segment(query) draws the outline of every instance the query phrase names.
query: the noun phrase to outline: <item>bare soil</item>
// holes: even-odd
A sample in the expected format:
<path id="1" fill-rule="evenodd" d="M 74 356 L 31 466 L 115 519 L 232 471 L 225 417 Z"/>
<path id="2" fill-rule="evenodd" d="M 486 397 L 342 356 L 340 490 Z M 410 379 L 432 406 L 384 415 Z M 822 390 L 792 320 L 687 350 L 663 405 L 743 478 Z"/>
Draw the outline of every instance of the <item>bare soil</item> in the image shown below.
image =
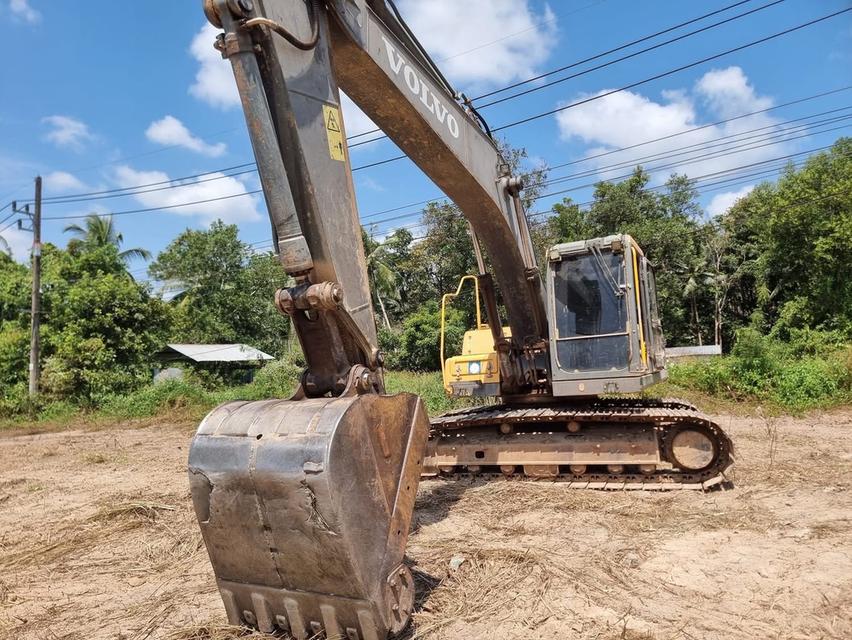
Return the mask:
<path id="1" fill-rule="evenodd" d="M 422 483 L 407 554 L 419 584 L 417 610 L 406 638 L 663 640 L 852 638 L 852 407 L 798 418 L 716 417 L 738 447 L 733 490 L 708 493 L 597 492 L 572 490 L 550 482 Z M 190 506 L 185 463 L 192 425 L 150 422 L 42 433 L 0 431 L 0 639 L 223 640 L 247 636 L 228 626 Z"/>

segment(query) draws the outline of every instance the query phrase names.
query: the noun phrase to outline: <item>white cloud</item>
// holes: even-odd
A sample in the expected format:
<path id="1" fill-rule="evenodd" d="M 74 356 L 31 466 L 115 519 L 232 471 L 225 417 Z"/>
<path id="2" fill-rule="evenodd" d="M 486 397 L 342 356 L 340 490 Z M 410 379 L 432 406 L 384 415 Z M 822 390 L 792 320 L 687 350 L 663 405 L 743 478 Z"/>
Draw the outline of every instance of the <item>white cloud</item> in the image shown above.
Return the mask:
<path id="1" fill-rule="evenodd" d="M 32 233 L 23 230 L 19 230 L 16 225 L 3 231 L 1 235 L 6 241 L 10 248 L 13 259 L 19 262 L 29 262 L 33 239 Z"/>
<path id="2" fill-rule="evenodd" d="M 190 53 L 200 65 L 195 77 L 195 82 L 190 86 L 189 91 L 193 96 L 212 106 L 224 109 L 228 109 L 239 105 L 240 101 L 230 63 L 221 57 L 221 53 L 212 47 L 219 30 L 210 23 L 206 23 L 194 37 L 190 46 Z"/>
<path id="3" fill-rule="evenodd" d="M 740 67 L 733 66 L 725 69 L 712 70 L 705 74 L 696 84 L 696 91 L 709 105 L 713 112 L 725 118 L 732 117 L 742 113 L 768 108 L 772 106 L 773 102 L 770 98 L 758 96 Z"/>
<path id="4" fill-rule="evenodd" d="M 153 122 L 146 131 L 146 137 L 152 141 L 167 146 L 179 146 L 209 157 L 218 157 L 224 154 L 227 148 L 224 143 L 211 144 L 192 134 L 186 126 L 178 119 L 169 114 L 160 120 Z"/>
<path id="5" fill-rule="evenodd" d="M 594 155 L 664 137 L 730 117 L 764 109 L 773 104 L 770 98 L 758 95 L 739 66 L 708 72 L 698 80 L 692 92 L 681 89 L 664 91 L 659 102 L 637 93 L 623 91 L 556 113 L 556 120 L 563 140 L 578 139 L 589 145 L 583 155 Z M 777 129 L 767 128 L 748 140 L 734 138 L 716 142 L 720 138 L 776 124 L 780 121 L 765 113 L 719 125 L 707 126 L 702 129 L 621 152 L 615 152 L 582 165 L 598 171 L 597 178 L 611 179 L 630 172 L 635 164 L 643 164 L 658 183 L 674 172 L 694 176 L 706 175 L 784 155 L 791 150 L 791 142 L 766 145 L 777 140 Z M 696 103 L 706 105 L 707 117 L 700 117 Z M 641 160 L 657 154 L 667 154 L 672 157 Z M 623 163 L 623 167 L 606 170 L 602 167 Z M 690 145 L 714 145 L 685 149 Z M 606 88 L 595 95 L 607 94 Z M 578 167 L 573 173 L 584 170 Z"/>
<path id="6" fill-rule="evenodd" d="M 473 87 L 501 84 L 535 75 L 537 66 L 546 61 L 557 42 L 556 18 L 547 4 L 539 14 L 531 8 L 528 0 L 469 0 L 462 2 L 455 0 L 403 0 L 398 4 L 406 21 L 441 69 L 452 81 Z"/>
<path id="7" fill-rule="evenodd" d="M 749 185 L 733 192 L 727 192 L 716 195 L 711 199 L 706 208 L 708 213 L 712 218 L 723 214 L 729 210 L 736 202 L 750 193 L 754 189 L 754 185 Z"/>
<path id="8" fill-rule="evenodd" d="M 189 50 L 199 64 L 195 79 L 189 90 L 192 95 L 212 106 L 223 109 L 228 109 L 238 106 L 240 102 L 230 63 L 222 57 L 212 46 L 218 31 L 213 25 L 207 23 L 194 37 Z M 347 136 L 354 136 L 377 128 L 375 124 L 348 96 L 341 92 L 341 103 Z M 369 138 L 365 136 L 357 141 L 362 142 Z M 358 148 L 363 148 L 369 145 L 362 145 Z"/>
<path id="9" fill-rule="evenodd" d="M 28 0 L 10 0 L 9 7 L 13 15 L 20 20 L 21 20 L 30 24 L 35 24 L 41 21 L 41 13 L 31 7 Z"/>
<path id="10" fill-rule="evenodd" d="M 134 194 L 135 199 L 145 207 L 168 207 L 185 203 L 214 200 L 195 205 L 177 207 L 166 212 L 183 216 L 200 216 L 206 223 L 219 218 L 227 222 L 243 222 L 260 220 L 261 216 L 258 210 L 258 201 L 255 196 L 227 197 L 248 193 L 246 186 L 236 178 L 220 173 L 213 173 L 192 181 L 172 182 L 169 186 L 176 187 Z M 125 165 L 116 168 L 115 177 L 119 187 L 128 188 L 143 184 L 167 182 L 171 179 L 166 173 L 158 171 L 138 171 Z"/>
<path id="11" fill-rule="evenodd" d="M 358 181 L 358 185 L 366 188 L 372 191 L 380 193 L 386 192 L 387 190 L 385 187 L 368 176 L 364 174 Z"/>
<path id="12" fill-rule="evenodd" d="M 43 180 L 44 184 L 44 190 L 49 193 L 66 193 L 72 191 L 81 191 L 86 189 L 86 185 L 74 175 L 63 171 L 55 171 L 44 176 Z"/>
<path id="13" fill-rule="evenodd" d="M 88 125 L 81 121 L 71 117 L 62 115 L 54 115 L 43 118 L 42 121 L 50 126 L 51 130 L 46 134 L 45 138 L 60 147 L 66 147 L 78 150 L 82 149 L 85 142 L 92 140 L 94 137 L 89 130 Z"/>

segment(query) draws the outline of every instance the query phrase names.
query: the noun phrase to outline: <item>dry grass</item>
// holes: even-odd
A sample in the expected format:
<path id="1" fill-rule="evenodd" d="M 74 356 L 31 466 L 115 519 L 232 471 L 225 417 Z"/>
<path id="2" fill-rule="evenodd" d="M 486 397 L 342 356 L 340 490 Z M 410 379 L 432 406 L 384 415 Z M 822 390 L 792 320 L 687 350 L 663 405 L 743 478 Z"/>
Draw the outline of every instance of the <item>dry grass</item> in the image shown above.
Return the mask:
<path id="1" fill-rule="evenodd" d="M 548 482 L 422 482 L 406 558 L 416 581 L 414 624 L 402 634 L 406 640 L 488 639 L 659 640 L 852 637 L 852 588 L 844 553 L 850 543 L 849 450 L 852 412 L 827 422 L 780 418 L 769 429 L 762 417 L 720 423 L 733 434 L 738 450 L 734 492 L 601 492 L 568 490 L 563 484 Z M 227 625 L 186 487 L 186 435 L 177 428 L 151 435 L 121 428 L 116 432 L 91 433 L 70 442 L 55 436 L 36 443 L 6 444 L 7 460 L 17 460 L 27 450 L 33 462 L 1 477 L 0 494 L 12 496 L 0 509 L 10 533 L 0 536 L 0 637 L 75 640 L 270 640 L 277 637 Z M 127 456 L 131 464 L 116 466 L 84 462 L 84 451 Z M 28 490 L 45 468 L 61 480 L 35 495 Z M 59 457 L 39 455 L 47 444 Z M 455 570 L 449 564 L 456 555 L 465 559 Z M 144 456 L 144 471 L 134 464 Z"/>
<path id="2" fill-rule="evenodd" d="M 0 579 L 0 606 L 4 605 L 12 600 L 14 596 L 12 592 L 11 587 L 6 581 Z"/>
<path id="3" fill-rule="evenodd" d="M 97 550 L 101 542 L 138 528 L 153 525 L 163 512 L 174 512 L 177 506 L 157 502 L 127 501 L 120 499 L 118 500 L 108 499 L 95 514 L 83 520 L 71 519 L 58 523 L 55 528 L 37 532 L 35 538 L 23 539 L 9 545 L 10 549 L 16 546 L 16 550 L 0 555 L 0 567 L 18 568 L 56 563 L 71 558 L 78 559 Z M 186 546 L 185 541 L 179 546 Z"/>
<path id="4" fill-rule="evenodd" d="M 418 497 L 418 508 L 439 514 L 451 508 L 455 514 L 469 515 L 490 531 L 501 532 L 510 537 L 541 532 L 541 526 L 534 516 L 539 515 L 543 518 L 555 513 L 602 525 L 615 535 L 655 534 L 658 530 L 709 530 L 727 529 L 765 531 L 775 523 L 772 513 L 752 499 L 748 491 L 741 493 L 734 507 L 713 509 L 718 493 L 702 494 L 694 492 L 609 492 L 568 490 L 560 483 L 500 482 L 463 484 L 459 481 L 442 485 L 426 487 Z M 420 513 L 416 525 L 421 526 L 433 520 L 430 513 Z"/>
<path id="5" fill-rule="evenodd" d="M 162 640 L 281 640 L 281 636 L 276 636 L 246 629 L 247 628 L 212 622 L 208 622 L 200 625 L 188 627 L 176 630 L 166 635 Z"/>
<path id="6" fill-rule="evenodd" d="M 411 638 L 429 637 L 450 623 L 461 622 L 470 624 L 488 621 L 498 623 L 507 621 L 507 611 L 515 611 L 520 604 L 525 612 L 524 619 L 514 621 L 528 627 L 533 627 L 548 615 L 543 597 L 549 589 L 554 570 L 546 555 L 538 550 L 529 549 L 525 551 L 503 551 L 485 549 L 472 552 L 458 569 L 449 575 L 421 606 L 420 611 L 414 614 L 416 629 Z"/>

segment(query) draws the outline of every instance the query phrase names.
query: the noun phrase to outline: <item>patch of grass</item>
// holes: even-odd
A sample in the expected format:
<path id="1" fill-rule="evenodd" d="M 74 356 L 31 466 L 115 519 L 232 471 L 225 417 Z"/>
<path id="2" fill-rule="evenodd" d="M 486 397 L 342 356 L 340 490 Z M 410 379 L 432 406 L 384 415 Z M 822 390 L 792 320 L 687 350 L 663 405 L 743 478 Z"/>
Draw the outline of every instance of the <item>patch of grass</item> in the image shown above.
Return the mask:
<path id="1" fill-rule="evenodd" d="M 467 406 L 472 406 L 485 403 L 483 399 L 465 398 L 456 398 L 448 397 L 444 389 L 440 372 L 419 373 L 404 371 L 387 371 L 385 377 L 385 382 L 388 393 L 409 392 L 420 396 L 424 402 L 430 416 L 437 415 L 452 409 Z"/>
<path id="2" fill-rule="evenodd" d="M 89 464 L 105 464 L 109 459 L 104 453 L 100 452 L 90 452 L 83 455 L 83 461 Z"/>
<path id="3" fill-rule="evenodd" d="M 153 522 L 156 521 L 161 512 L 166 511 L 175 511 L 176 507 L 168 504 L 145 502 L 129 502 L 106 507 L 93 517 L 93 520 L 136 519 Z"/>
<path id="4" fill-rule="evenodd" d="M 685 362 L 670 365 L 667 391 L 697 393 L 729 403 L 763 404 L 772 413 L 799 413 L 807 410 L 834 406 L 852 401 L 852 346 L 811 355 L 805 355 L 793 345 L 784 344 L 753 332 L 739 333 L 739 340 L 730 356 Z M 662 389 L 658 387 L 653 389 L 655 395 Z"/>
<path id="5" fill-rule="evenodd" d="M 100 408 L 99 413 L 106 416 L 126 418 L 151 416 L 162 413 L 192 409 L 203 409 L 214 405 L 214 398 L 196 381 L 175 380 L 168 380 L 157 383 L 153 383 L 123 396 L 112 396 L 106 399 Z"/>

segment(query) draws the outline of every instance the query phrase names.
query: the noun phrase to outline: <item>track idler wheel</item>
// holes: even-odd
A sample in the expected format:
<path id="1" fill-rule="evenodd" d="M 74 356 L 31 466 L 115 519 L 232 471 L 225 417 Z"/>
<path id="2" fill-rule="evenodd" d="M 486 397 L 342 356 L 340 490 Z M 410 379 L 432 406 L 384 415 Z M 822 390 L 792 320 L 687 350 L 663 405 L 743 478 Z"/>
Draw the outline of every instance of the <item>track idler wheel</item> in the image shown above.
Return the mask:
<path id="1" fill-rule="evenodd" d="M 703 427 L 697 426 L 684 426 L 667 435 L 666 443 L 666 454 L 672 464 L 683 471 L 692 472 L 699 472 L 709 468 L 714 464 L 719 454 L 717 441 L 713 433 Z"/>
<path id="2" fill-rule="evenodd" d="M 331 397 L 227 403 L 213 410 L 202 422 L 189 450 L 189 474 L 193 503 L 230 623 L 247 624 L 266 632 L 283 631 L 300 640 L 325 632 L 326 637 L 384 640 L 388 633 L 399 633 L 409 621 L 414 601 L 414 584 L 409 570 L 402 564 L 429 427 L 426 413 L 418 396 L 406 393 L 390 396 L 350 390 L 339 397 Z"/>

